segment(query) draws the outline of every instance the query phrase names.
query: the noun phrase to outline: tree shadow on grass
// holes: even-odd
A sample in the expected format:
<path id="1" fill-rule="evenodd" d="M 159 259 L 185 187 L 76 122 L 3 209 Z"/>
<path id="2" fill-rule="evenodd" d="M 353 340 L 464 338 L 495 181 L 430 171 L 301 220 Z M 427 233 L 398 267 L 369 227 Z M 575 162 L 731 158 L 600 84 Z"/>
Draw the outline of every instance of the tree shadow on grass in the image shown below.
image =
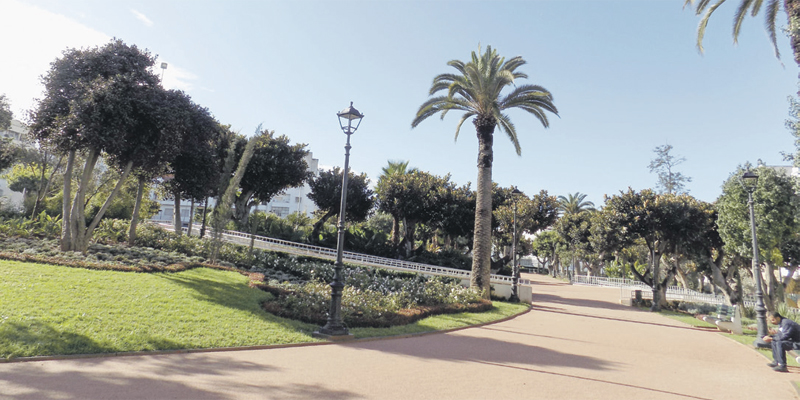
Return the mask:
<path id="1" fill-rule="evenodd" d="M 7 322 L 0 324 L 0 358 L 10 358 L 41 356 L 87 354 L 96 354 L 122 352 L 132 350 L 101 343 L 85 335 L 70 331 L 66 328 L 58 328 L 43 322 L 34 320 L 29 323 Z M 181 348 L 179 344 L 162 338 L 148 337 L 143 340 L 144 344 L 143 349 L 174 349 Z"/>
<path id="2" fill-rule="evenodd" d="M 229 283 L 221 282 L 211 279 L 191 275 L 182 272 L 171 274 L 162 274 L 163 278 L 185 287 L 193 290 L 195 298 L 200 301 L 213 303 L 221 306 L 251 313 L 264 321 L 277 324 L 288 329 L 303 333 L 308 333 L 316 328 L 315 325 L 276 316 L 263 310 L 258 302 L 254 300 L 253 292 L 259 289 L 250 288 L 245 282 Z"/>

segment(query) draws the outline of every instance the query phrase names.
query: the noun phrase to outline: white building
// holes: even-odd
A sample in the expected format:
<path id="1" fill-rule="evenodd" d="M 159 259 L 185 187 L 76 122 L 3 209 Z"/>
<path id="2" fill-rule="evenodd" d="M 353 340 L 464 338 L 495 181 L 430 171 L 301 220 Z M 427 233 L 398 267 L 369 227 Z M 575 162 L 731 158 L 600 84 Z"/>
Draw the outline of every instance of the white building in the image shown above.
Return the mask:
<path id="1" fill-rule="evenodd" d="M 311 190 L 307 183 L 302 186 L 288 189 L 282 194 L 276 195 L 268 204 L 255 206 L 252 211 L 258 210 L 259 211 L 270 212 L 281 218 L 285 218 L 292 213 L 299 212 L 303 213 L 310 217 L 317 209 L 316 205 L 307 197 Z M 160 211 L 152 217 L 151 220 L 164 223 L 171 223 L 173 219 L 174 209 L 174 200 L 160 200 Z M 314 158 L 310 151 L 305 159 L 308 166 L 309 170 L 315 177 L 319 176 L 319 160 Z M 191 208 L 191 202 L 182 199 L 181 204 L 181 218 L 183 226 L 188 226 L 189 217 Z M 195 203 L 195 209 L 201 209 L 203 205 L 202 203 Z M 214 203 L 214 199 L 209 199 L 209 207 L 213 207 Z M 195 221 L 196 224 L 201 221 Z"/>
<path id="2" fill-rule="evenodd" d="M 18 120 L 12 120 L 10 128 L 4 131 L 0 131 L 0 137 L 12 139 L 15 144 L 22 144 L 25 139 L 26 139 L 28 130 L 26 126 Z M 23 193 L 18 192 L 14 192 L 9 189 L 7 181 L 4 179 L 0 179 L 0 204 L 4 204 L 9 203 L 13 206 L 18 207 L 22 207 L 22 203 L 24 197 Z M 0 173 L 5 173 L 9 171 L 0 171 Z"/>

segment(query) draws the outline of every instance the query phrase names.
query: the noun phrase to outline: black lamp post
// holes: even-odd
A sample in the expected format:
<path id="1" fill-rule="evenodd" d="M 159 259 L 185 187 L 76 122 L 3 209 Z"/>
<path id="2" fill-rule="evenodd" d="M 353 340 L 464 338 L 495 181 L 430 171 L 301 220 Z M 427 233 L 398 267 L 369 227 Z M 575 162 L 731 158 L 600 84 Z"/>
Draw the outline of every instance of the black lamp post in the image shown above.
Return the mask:
<path id="1" fill-rule="evenodd" d="M 748 169 L 740 178 L 740 182 L 748 193 L 748 202 L 749 208 L 752 239 L 752 249 L 753 253 L 752 262 L 752 267 L 755 283 L 755 291 L 756 303 L 755 308 L 757 323 L 757 338 L 753 343 L 755 347 L 770 347 L 769 343 L 764 342 L 762 338 L 768 334 L 766 318 L 766 310 L 763 299 L 762 282 L 757 240 L 754 212 L 753 194 L 757 186 L 758 175 Z"/>
<path id="2" fill-rule="evenodd" d="M 515 187 L 512 192 L 513 208 L 513 227 L 512 250 L 512 292 L 509 301 L 515 302 L 519 302 L 518 288 L 518 284 L 520 276 L 520 273 L 516 258 L 517 253 L 516 248 L 517 239 L 516 224 L 517 202 L 516 204 L 517 195 L 522 194 L 522 192 Z"/>
<path id="3" fill-rule="evenodd" d="M 344 170 L 343 172 L 341 201 L 339 214 L 337 248 L 337 257 L 334 266 L 334 275 L 333 280 L 330 284 L 332 291 L 331 305 L 326 325 L 314 332 L 314 336 L 332 339 L 342 339 L 352 337 L 341 317 L 341 302 L 344 285 L 342 276 L 343 264 L 342 260 L 345 229 L 345 216 L 349 168 L 350 142 L 350 135 L 357 130 L 364 115 L 354 108 L 351 101 L 350 106 L 338 113 L 341 130 L 347 135 Z"/>

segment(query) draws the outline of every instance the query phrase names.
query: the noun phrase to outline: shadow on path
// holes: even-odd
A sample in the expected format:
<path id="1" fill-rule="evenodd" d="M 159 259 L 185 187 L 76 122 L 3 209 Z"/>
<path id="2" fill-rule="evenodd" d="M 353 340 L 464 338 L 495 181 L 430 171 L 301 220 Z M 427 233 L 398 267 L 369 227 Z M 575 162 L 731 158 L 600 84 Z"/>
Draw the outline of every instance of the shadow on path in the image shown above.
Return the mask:
<path id="1" fill-rule="evenodd" d="M 212 390 L 204 390 L 176 380 L 186 376 L 202 377 L 221 376 L 235 377 L 245 372 L 251 373 L 256 372 L 261 376 L 280 369 L 269 365 L 237 361 L 233 358 L 220 358 L 218 354 L 214 356 L 193 354 L 146 357 L 57 361 L 71 364 L 76 370 L 49 371 L 43 367 L 47 362 L 16 364 L 11 368 L 4 368 L 0 378 L 0 398 L 7 399 L 143 399 L 168 398 L 202 400 L 239 398 L 243 393 L 263 393 L 263 398 L 302 399 L 316 397 L 328 399 L 345 400 L 363 398 L 354 392 L 329 389 L 323 386 L 288 383 L 284 385 L 270 384 L 269 379 L 264 377 L 265 382 L 248 382 L 237 379 L 216 380 Z M 111 372 L 111 366 L 104 368 L 107 363 L 125 363 L 131 374 Z"/>
<path id="2" fill-rule="evenodd" d="M 571 339 L 567 339 L 563 337 L 557 337 L 545 335 L 540 335 L 531 333 L 505 329 L 501 329 L 488 326 L 484 326 L 475 328 L 478 329 L 496 331 L 522 335 L 534 337 L 539 337 L 543 338 L 563 340 L 572 342 L 589 343 L 593 343 L 593 342 Z"/>
<path id="3" fill-rule="evenodd" d="M 406 356 L 456 362 L 483 362 L 501 364 L 512 364 L 538 366 L 540 367 L 555 366 L 571 367 L 596 370 L 612 370 L 616 364 L 602 359 L 581 355 L 570 354 L 548 348 L 506 341 L 485 337 L 475 337 L 456 334 L 444 334 L 427 336 L 404 340 L 396 340 L 356 343 L 346 345 L 359 350 L 370 350 Z"/>
<path id="4" fill-rule="evenodd" d="M 541 307 L 536 305 L 532 305 L 532 311 L 548 312 L 552 313 L 599 319 L 629 323 L 640 324 L 663 327 L 678 329 L 683 329 L 702 332 L 709 332 L 716 333 L 720 331 L 714 329 L 710 330 L 702 328 L 698 328 L 689 326 L 681 326 L 641 321 L 603 316 L 584 314 L 565 311 L 561 311 L 550 309 L 546 307 Z"/>
<path id="5" fill-rule="evenodd" d="M 605 309 L 625 311 L 630 311 L 631 307 L 604 301 L 586 299 L 566 298 L 550 294 L 538 293 L 533 293 L 533 303 L 535 304 L 539 302 L 557 304 L 598 309 Z"/>
<path id="6" fill-rule="evenodd" d="M 577 379 L 585 381 L 597 382 L 607 384 L 620 386 L 645 391 L 669 395 L 682 398 L 705 400 L 712 400 L 712 399 L 662 390 L 644 387 L 630 384 L 597 379 L 574 375 L 534 369 L 484 362 L 478 362 L 483 364 L 526 371 L 552 375 L 573 379 Z"/>

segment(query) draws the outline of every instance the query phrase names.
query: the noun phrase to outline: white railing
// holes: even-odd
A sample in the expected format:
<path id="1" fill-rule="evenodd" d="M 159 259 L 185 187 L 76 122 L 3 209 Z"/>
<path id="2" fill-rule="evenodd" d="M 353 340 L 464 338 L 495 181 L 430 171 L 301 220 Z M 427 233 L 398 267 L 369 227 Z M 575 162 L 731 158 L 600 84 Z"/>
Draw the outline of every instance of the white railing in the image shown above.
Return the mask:
<path id="1" fill-rule="evenodd" d="M 468 281 L 471 277 L 471 271 L 462 270 L 400 260 L 380 257 L 365 254 L 343 251 L 343 262 L 365 266 L 382 268 L 406 272 L 414 272 L 426 275 L 432 275 L 453 277 Z M 336 250 L 328 248 L 255 235 L 253 239 L 254 247 L 297 255 L 315 257 L 336 261 Z M 249 246 L 251 239 L 251 235 L 246 233 L 224 230 L 222 236 L 224 241 Z M 492 274 L 489 282 L 512 285 L 512 277 Z M 173 226 L 169 224 L 150 222 L 168 230 L 173 230 Z M 519 285 L 531 285 L 530 281 L 526 279 L 519 279 Z M 188 228 L 182 228 L 183 232 L 188 232 Z"/>
<path id="2" fill-rule="evenodd" d="M 635 290 L 641 290 L 643 299 L 652 299 L 652 288 L 642 282 L 621 278 L 612 278 L 589 276 L 577 275 L 572 278 L 573 284 L 612 287 L 619 287 L 621 299 L 630 299 Z M 667 300 L 672 301 L 674 300 L 693 303 L 720 304 L 727 304 L 726 297 L 703 293 L 677 286 L 668 286 L 666 292 Z M 743 303 L 747 306 L 755 306 L 755 299 L 747 297 Z"/>

